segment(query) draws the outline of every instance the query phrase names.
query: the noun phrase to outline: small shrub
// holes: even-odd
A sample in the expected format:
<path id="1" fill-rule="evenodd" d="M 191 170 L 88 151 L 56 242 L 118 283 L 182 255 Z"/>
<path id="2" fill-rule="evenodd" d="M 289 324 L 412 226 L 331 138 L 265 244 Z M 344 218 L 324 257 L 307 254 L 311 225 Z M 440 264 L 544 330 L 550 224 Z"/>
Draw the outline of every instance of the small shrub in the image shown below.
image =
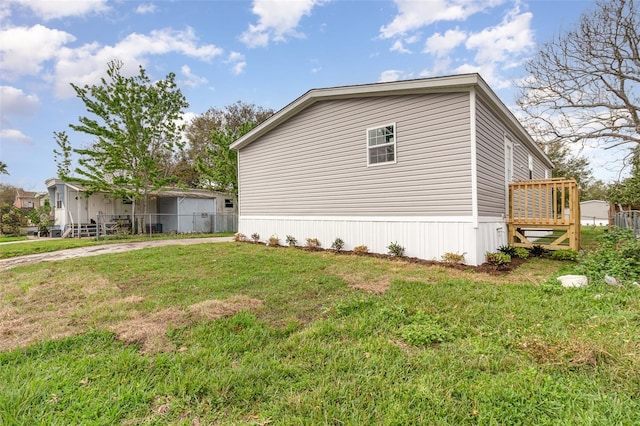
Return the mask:
<path id="1" fill-rule="evenodd" d="M 405 248 L 397 243 L 398 242 L 394 242 L 387 246 L 388 252 L 390 254 L 397 257 L 403 257 L 405 254 Z"/>
<path id="2" fill-rule="evenodd" d="M 271 246 L 277 247 L 280 246 L 280 241 L 278 237 L 274 235 L 270 236 L 268 241 L 268 245 Z"/>
<path id="3" fill-rule="evenodd" d="M 529 250 L 523 247 L 516 247 L 515 250 L 515 257 L 522 259 L 527 259 L 530 255 Z"/>
<path id="4" fill-rule="evenodd" d="M 306 241 L 307 248 L 308 248 L 311 250 L 315 250 L 321 247 L 321 245 L 320 241 L 316 238 L 307 238 Z"/>
<path id="5" fill-rule="evenodd" d="M 465 263 L 464 254 L 453 253 L 451 252 L 446 252 L 442 257 L 442 261 L 449 264 L 463 264 Z"/>
<path id="6" fill-rule="evenodd" d="M 237 233 L 235 234 L 234 235 L 234 241 L 239 242 L 243 242 L 247 241 L 247 236 L 241 233 Z"/>
<path id="7" fill-rule="evenodd" d="M 541 245 L 534 245 L 529 251 L 531 256 L 536 257 L 540 257 L 544 256 L 547 252 L 546 248 L 545 250 Z"/>
<path id="8" fill-rule="evenodd" d="M 344 245 L 344 241 L 340 238 L 336 238 L 332 244 L 331 248 L 339 252 L 340 251 L 343 249 Z"/>
<path id="9" fill-rule="evenodd" d="M 254 233 L 251 235 L 251 239 L 252 239 L 254 243 L 258 243 L 260 239 L 260 235 L 258 233 Z"/>
<path id="10" fill-rule="evenodd" d="M 505 253 L 501 252 L 487 252 L 486 255 L 487 263 L 494 266 L 499 269 L 507 265 L 511 262 L 511 256 Z"/>
<path id="11" fill-rule="evenodd" d="M 510 257 L 514 257 L 516 254 L 516 247 L 513 247 L 515 246 L 508 244 L 510 245 L 503 245 L 498 248 L 498 252 L 500 252 L 509 255 Z"/>
<path id="12" fill-rule="evenodd" d="M 568 249 L 566 250 L 556 250 L 551 253 L 551 257 L 556 260 L 563 260 L 576 261 L 578 257 L 579 253 L 577 251 Z"/>
<path id="13" fill-rule="evenodd" d="M 286 238 L 286 242 L 288 246 L 292 247 L 297 245 L 297 239 L 294 237 L 290 235 L 287 235 Z"/>
<path id="14" fill-rule="evenodd" d="M 353 253 L 357 255 L 362 255 L 368 253 L 369 250 L 367 246 L 365 245 L 361 245 L 354 247 L 353 252 Z"/>

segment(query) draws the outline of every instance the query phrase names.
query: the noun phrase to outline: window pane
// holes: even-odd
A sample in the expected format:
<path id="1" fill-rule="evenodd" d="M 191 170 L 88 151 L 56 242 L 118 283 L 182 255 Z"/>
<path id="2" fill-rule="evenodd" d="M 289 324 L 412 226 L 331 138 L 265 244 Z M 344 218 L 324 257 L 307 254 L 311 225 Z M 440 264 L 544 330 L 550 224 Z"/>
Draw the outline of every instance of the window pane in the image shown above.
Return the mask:
<path id="1" fill-rule="evenodd" d="M 369 164 L 375 164 L 395 161 L 395 125 L 389 125 L 373 129 L 369 129 L 367 133 L 369 150 L 368 154 L 369 158 Z"/>

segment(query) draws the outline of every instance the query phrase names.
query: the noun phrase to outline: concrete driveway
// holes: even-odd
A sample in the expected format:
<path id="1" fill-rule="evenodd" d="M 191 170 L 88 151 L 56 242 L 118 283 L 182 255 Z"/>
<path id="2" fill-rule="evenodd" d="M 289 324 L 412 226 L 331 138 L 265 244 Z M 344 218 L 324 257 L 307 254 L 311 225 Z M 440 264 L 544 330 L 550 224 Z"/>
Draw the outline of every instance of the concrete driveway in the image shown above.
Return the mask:
<path id="1" fill-rule="evenodd" d="M 92 256 L 114 253 L 118 253 L 155 247 L 159 247 L 171 245 L 188 245 L 210 243 L 228 242 L 233 241 L 233 237 L 211 237 L 207 238 L 180 239 L 117 243 L 91 246 L 61 250 L 50 252 L 16 257 L 4 259 L 0 259 L 0 271 L 10 269 L 17 266 L 30 264 L 47 261 L 53 261 Z"/>

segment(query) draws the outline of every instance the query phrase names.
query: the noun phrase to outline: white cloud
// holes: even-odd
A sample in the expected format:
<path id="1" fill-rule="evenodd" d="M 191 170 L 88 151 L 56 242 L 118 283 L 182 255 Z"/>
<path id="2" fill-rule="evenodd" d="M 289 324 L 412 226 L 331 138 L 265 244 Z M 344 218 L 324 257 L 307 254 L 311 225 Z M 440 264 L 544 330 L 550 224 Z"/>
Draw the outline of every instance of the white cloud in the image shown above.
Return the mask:
<path id="1" fill-rule="evenodd" d="M 0 140 L 6 140 L 29 144 L 34 143 L 32 139 L 25 135 L 19 130 L 15 129 L 8 129 L 2 128 L 4 129 L 0 129 Z"/>
<path id="2" fill-rule="evenodd" d="M 9 86 L 0 86 L 0 113 L 3 118 L 10 115 L 30 115 L 35 112 L 35 110 L 39 108 L 40 102 L 37 96 L 32 94 L 25 94 L 21 89 Z"/>
<path id="3" fill-rule="evenodd" d="M 528 12 L 520 14 L 515 10 L 507 14 L 500 25 L 487 28 L 478 33 L 470 35 L 466 43 L 466 48 L 477 50 L 476 61 L 480 63 L 500 62 L 510 60 L 514 55 L 518 55 L 526 52 L 534 46 L 531 24 L 532 14 Z"/>
<path id="4" fill-rule="evenodd" d="M 181 73 L 187 80 L 181 80 L 182 84 L 188 87 L 196 87 L 207 83 L 208 81 L 206 78 L 198 76 L 192 73 L 191 68 L 187 65 L 183 65 L 181 68 Z"/>
<path id="5" fill-rule="evenodd" d="M 157 7 L 155 4 L 151 3 L 146 3 L 148 4 L 140 4 L 135 10 L 137 14 L 143 14 L 141 15 L 148 14 L 152 14 L 156 12 L 157 11 Z"/>
<path id="6" fill-rule="evenodd" d="M 182 31 L 167 29 L 153 31 L 148 35 L 133 33 L 117 44 L 112 46 L 102 46 L 97 43 L 86 44 L 78 48 L 63 48 L 59 53 L 55 67 L 55 91 L 57 96 L 62 97 L 72 96 L 74 92 L 69 85 L 70 81 L 80 86 L 97 83 L 103 74 L 107 63 L 115 58 L 124 61 L 123 74 L 132 74 L 137 73 L 138 64 L 145 66 L 148 56 L 178 53 L 204 61 L 208 61 L 222 54 L 223 50 L 211 44 L 199 45 L 196 35 L 190 27 Z"/>
<path id="7" fill-rule="evenodd" d="M 392 51 L 394 51 L 400 53 L 411 53 L 411 51 L 410 50 L 405 48 L 401 40 L 396 40 L 389 50 Z"/>
<path id="8" fill-rule="evenodd" d="M 381 82 L 388 82 L 397 81 L 401 79 L 402 73 L 400 70 L 387 70 L 382 72 L 380 76 L 378 81 Z"/>
<path id="9" fill-rule="evenodd" d="M 107 0 L 84 0 L 80 1 L 76 0 L 7 0 L 11 3 L 16 4 L 29 9 L 36 15 L 46 21 L 66 17 L 79 17 L 91 14 L 95 14 L 108 11 Z"/>
<path id="10" fill-rule="evenodd" d="M 244 72 L 245 67 L 246 69 L 247 63 L 245 60 L 245 56 L 238 52 L 232 51 L 225 63 L 232 64 L 231 71 L 234 75 L 238 75 Z"/>
<path id="11" fill-rule="evenodd" d="M 1 42 L 0 47 L 0 68 L 4 77 L 10 79 L 25 75 L 36 75 L 41 73 L 43 63 L 56 57 L 62 47 L 66 44 L 75 40 L 74 36 L 66 32 L 49 28 L 38 24 L 31 27 L 16 27 L 3 29 L 0 33 Z"/>
<path id="12" fill-rule="evenodd" d="M 320 5 L 325 1 L 321 0 L 300 0 L 294 1 L 272 0 L 254 0 L 252 11 L 255 15 L 258 15 L 258 23 L 254 25 L 250 23 L 248 29 L 240 36 L 240 40 L 249 47 L 263 47 L 268 45 L 270 41 L 285 41 L 287 37 L 303 37 L 304 35 L 298 32 L 297 28 L 302 17 L 310 15 L 312 10 L 315 6 Z"/>
<path id="13" fill-rule="evenodd" d="M 447 30 L 444 34 L 436 33 L 434 34 L 426 40 L 424 52 L 433 54 L 439 58 L 446 57 L 450 52 L 452 50 L 464 42 L 468 35 L 463 31 L 456 29 L 454 30 Z"/>
<path id="14" fill-rule="evenodd" d="M 470 16 L 476 13 L 497 6 L 507 0 L 490 0 L 480 1 L 458 0 L 435 0 L 427 1 L 405 0 L 395 0 L 398 9 L 398 13 L 390 24 L 380 27 L 380 37 L 386 39 L 401 36 L 439 21 L 463 21 Z"/>

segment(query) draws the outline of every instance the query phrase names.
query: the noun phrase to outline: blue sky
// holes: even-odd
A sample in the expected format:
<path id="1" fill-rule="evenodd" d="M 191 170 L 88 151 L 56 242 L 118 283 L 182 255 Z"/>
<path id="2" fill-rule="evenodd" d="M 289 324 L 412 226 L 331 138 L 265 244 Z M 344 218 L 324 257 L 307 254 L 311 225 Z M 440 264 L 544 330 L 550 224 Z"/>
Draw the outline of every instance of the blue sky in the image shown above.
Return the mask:
<path id="1" fill-rule="evenodd" d="M 55 175 L 53 131 L 67 130 L 74 147 L 87 147 L 92 140 L 67 128 L 85 113 L 82 103 L 75 97 L 69 83 L 92 84 L 100 80 L 109 59 L 123 59 L 126 73 L 135 73 L 139 64 L 145 67 L 152 78 L 162 78 L 169 72 L 175 72 L 180 87 L 190 104 L 185 117 L 186 121 L 212 107 L 223 107 L 238 100 L 278 110 L 311 88 L 316 88 L 471 72 L 479 72 L 506 104 L 515 111 L 512 81 L 524 77 L 523 62 L 536 52 L 536 46 L 576 22 L 581 14 L 595 6 L 591 0 L 528 1 L 484 0 L 373 1 L 309 0 L 198 1 L 5 0 L 0 7 L 0 125 L 0 159 L 8 165 L 9 176 L 0 175 L 1 182 L 36 191 L 45 190 L 44 180 Z M 609 179 L 615 175 L 606 171 L 601 156 L 590 154 L 597 177 Z"/>

